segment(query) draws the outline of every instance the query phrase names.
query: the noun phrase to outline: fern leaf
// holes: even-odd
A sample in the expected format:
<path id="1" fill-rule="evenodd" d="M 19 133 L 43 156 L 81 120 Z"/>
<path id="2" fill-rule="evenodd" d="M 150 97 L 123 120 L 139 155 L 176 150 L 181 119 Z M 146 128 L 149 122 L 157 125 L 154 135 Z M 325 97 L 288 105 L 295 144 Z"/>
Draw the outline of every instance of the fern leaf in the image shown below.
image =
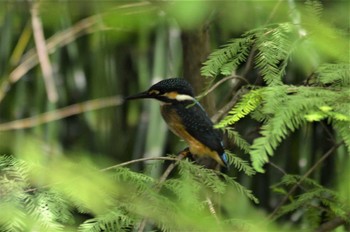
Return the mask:
<path id="1" fill-rule="evenodd" d="M 222 174 L 222 176 L 227 184 L 231 185 L 232 186 L 237 189 L 237 191 L 241 193 L 241 194 L 245 196 L 249 199 L 253 201 L 255 204 L 259 204 L 259 200 L 255 197 L 251 190 L 247 189 L 239 183 L 234 180 L 233 178 L 228 176 L 224 174 Z"/>
<path id="2" fill-rule="evenodd" d="M 253 111 L 259 106 L 262 100 L 262 93 L 263 89 L 258 89 L 256 90 L 252 90 L 248 93 L 243 96 L 241 100 L 237 103 L 224 119 L 216 125 L 216 128 L 220 128 L 228 126 L 233 124 Z"/>
<path id="3" fill-rule="evenodd" d="M 249 154 L 250 148 L 250 144 L 244 139 L 243 139 L 239 133 L 231 128 L 227 128 L 227 126 L 224 131 L 227 133 L 229 139 L 233 140 L 235 145 L 236 146 L 241 149 L 244 153 Z"/>
<path id="4" fill-rule="evenodd" d="M 128 226 L 132 224 L 134 220 L 131 220 L 130 216 L 126 216 L 124 212 L 118 208 L 115 208 L 108 213 L 103 215 L 100 215 L 94 218 L 86 220 L 86 221 L 79 226 L 78 231 L 81 232 L 90 232 L 111 231 L 127 231 Z"/>
<path id="5" fill-rule="evenodd" d="M 184 160 L 184 161 L 180 163 L 180 172 L 182 176 L 187 176 L 189 175 L 195 177 L 198 181 L 198 182 L 212 190 L 215 193 L 223 193 L 225 190 L 226 186 L 218 177 L 216 173 L 209 169 L 207 169 L 202 166 L 193 164 L 193 163 L 186 160 Z M 189 171 L 189 174 L 184 175 L 186 170 Z"/>
<path id="6" fill-rule="evenodd" d="M 262 93 L 263 104 L 262 111 L 265 114 L 270 116 L 269 120 L 262 126 L 260 132 L 262 136 L 254 140 L 250 152 L 254 168 L 259 172 L 263 172 L 262 165 L 268 161 L 268 157 L 273 155 L 274 151 L 283 139 L 290 133 L 294 131 L 307 122 L 305 116 L 320 109 L 324 106 L 331 105 L 337 105 L 340 99 L 347 99 L 342 91 L 334 91 L 330 89 L 315 87 L 305 87 L 278 86 L 274 87 L 265 87 Z"/>
<path id="7" fill-rule="evenodd" d="M 333 121 L 333 123 L 332 124 L 340 137 L 344 142 L 349 154 L 350 154 L 350 132 L 349 134 L 350 128 L 350 124 L 349 122 L 339 121 Z"/>
<path id="8" fill-rule="evenodd" d="M 208 59 L 203 65 L 201 72 L 202 75 L 208 77 L 214 77 L 220 74 L 226 75 L 230 75 L 236 69 L 238 65 L 245 61 L 249 53 L 251 45 L 252 45 L 253 41 L 251 36 L 248 36 L 244 38 L 238 38 L 231 41 L 221 49 L 217 50 L 210 54 Z"/>
<path id="9" fill-rule="evenodd" d="M 298 40 L 293 41 L 293 36 L 292 32 L 295 25 L 288 23 L 280 23 L 277 27 L 271 28 L 266 28 L 265 31 L 261 31 L 256 34 L 257 39 L 256 44 L 258 51 L 258 53 L 255 58 L 255 63 L 267 85 L 270 86 L 282 85 L 282 77 L 284 76 L 285 72 L 289 59 L 297 44 Z"/>
<path id="10" fill-rule="evenodd" d="M 324 64 L 319 67 L 316 72 L 318 79 L 321 84 L 327 85 L 338 86 L 349 87 L 350 85 L 350 64 L 348 63 L 341 63 L 337 64 Z"/>
<path id="11" fill-rule="evenodd" d="M 246 175 L 251 176 L 255 174 L 255 172 L 254 170 L 247 161 L 244 160 L 230 152 L 230 151 L 227 150 L 225 151 L 228 156 L 228 158 L 229 164 L 234 166 L 239 171 L 243 171 Z"/>
<path id="12" fill-rule="evenodd" d="M 36 193 L 33 198 L 34 206 L 31 214 L 38 224 L 43 230 L 56 231 L 63 231 L 64 227 L 63 223 L 64 224 L 69 224 L 73 223 L 73 216 L 70 211 L 70 206 L 69 208 L 68 203 L 61 194 L 49 190 L 45 191 Z"/>
<path id="13" fill-rule="evenodd" d="M 305 5 L 307 9 L 310 13 L 310 15 L 315 16 L 318 18 L 321 16 L 323 9 L 323 5 L 319 2 L 321 1 L 315 0 L 307 0 L 305 3 Z"/>

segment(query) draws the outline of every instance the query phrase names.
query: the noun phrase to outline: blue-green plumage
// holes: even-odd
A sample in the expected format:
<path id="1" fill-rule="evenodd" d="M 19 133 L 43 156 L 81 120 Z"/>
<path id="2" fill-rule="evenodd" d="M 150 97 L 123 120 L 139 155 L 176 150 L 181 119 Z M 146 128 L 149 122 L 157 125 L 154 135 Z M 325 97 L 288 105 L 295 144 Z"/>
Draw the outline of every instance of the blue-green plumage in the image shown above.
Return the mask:
<path id="1" fill-rule="evenodd" d="M 153 98 L 161 101 L 161 112 L 164 119 L 172 131 L 177 135 L 186 141 L 189 146 L 190 153 L 197 157 L 209 157 L 213 159 L 222 166 L 227 167 L 227 157 L 224 151 L 221 134 L 216 130 L 214 129 L 213 124 L 201 105 L 194 97 L 192 88 L 188 82 L 180 78 L 170 78 L 154 84 L 148 91 L 127 98 L 127 99 L 148 98 Z"/>

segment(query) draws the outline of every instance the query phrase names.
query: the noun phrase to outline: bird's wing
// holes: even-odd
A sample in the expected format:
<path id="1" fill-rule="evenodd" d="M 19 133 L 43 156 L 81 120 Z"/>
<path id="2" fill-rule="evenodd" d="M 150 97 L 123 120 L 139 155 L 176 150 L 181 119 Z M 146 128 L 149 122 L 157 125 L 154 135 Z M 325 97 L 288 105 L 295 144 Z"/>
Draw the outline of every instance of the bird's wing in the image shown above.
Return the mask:
<path id="1" fill-rule="evenodd" d="M 194 102 L 196 103 L 185 106 L 182 104 L 177 107 L 185 107 L 177 112 L 183 115 L 180 115 L 181 120 L 182 119 L 188 133 L 202 143 L 212 150 L 217 152 L 224 163 L 227 164 L 227 158 L 223 148 L 222 140 L 222 136 L 218 131 L 214 129 L 213 124 L 209 117 L 202 107 L 199 102 Z"/>

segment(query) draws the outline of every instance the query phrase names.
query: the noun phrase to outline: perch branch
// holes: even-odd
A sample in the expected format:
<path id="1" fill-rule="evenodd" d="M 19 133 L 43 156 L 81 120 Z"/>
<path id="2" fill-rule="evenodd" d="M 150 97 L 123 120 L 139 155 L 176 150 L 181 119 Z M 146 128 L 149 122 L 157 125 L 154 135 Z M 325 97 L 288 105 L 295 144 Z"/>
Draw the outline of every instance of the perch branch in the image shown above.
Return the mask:
<path id="1" fill-rule="evenodd" d="M 178 159 L 179 158 L 163 157 L 150 157 L 146 158 L 142 158 L 129 161 L 128 161 L 115 165 L 105 168 L 99 170 L 102 171 L 107 171 L 120 167 L 126 166 L 131 164 L 145 161 L 158 160 L 162 160 L 177 161 Z"/>

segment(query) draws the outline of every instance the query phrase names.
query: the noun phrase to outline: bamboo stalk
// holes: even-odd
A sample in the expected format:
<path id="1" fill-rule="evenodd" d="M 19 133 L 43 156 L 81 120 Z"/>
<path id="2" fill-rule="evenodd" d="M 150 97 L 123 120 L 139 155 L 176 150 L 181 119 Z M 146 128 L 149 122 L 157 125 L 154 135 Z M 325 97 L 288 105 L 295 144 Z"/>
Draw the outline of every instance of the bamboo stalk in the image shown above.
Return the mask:
<path id="1" fill-rule="evenodd" d="M 54 75 L 51 63 L 49 58 L 48 51 L 41 21 L 39 14 L 39 2 L 37 1 L 32 4 L 30 11 L 31 13 L 31 19 L 33 31 L 34 39 L 40 65 L 42 72 L 45 85 L 46 91 L 48 98 L 51 103 L 56 103 L 58 100 L 58 95 L 54 81 Z"/>

